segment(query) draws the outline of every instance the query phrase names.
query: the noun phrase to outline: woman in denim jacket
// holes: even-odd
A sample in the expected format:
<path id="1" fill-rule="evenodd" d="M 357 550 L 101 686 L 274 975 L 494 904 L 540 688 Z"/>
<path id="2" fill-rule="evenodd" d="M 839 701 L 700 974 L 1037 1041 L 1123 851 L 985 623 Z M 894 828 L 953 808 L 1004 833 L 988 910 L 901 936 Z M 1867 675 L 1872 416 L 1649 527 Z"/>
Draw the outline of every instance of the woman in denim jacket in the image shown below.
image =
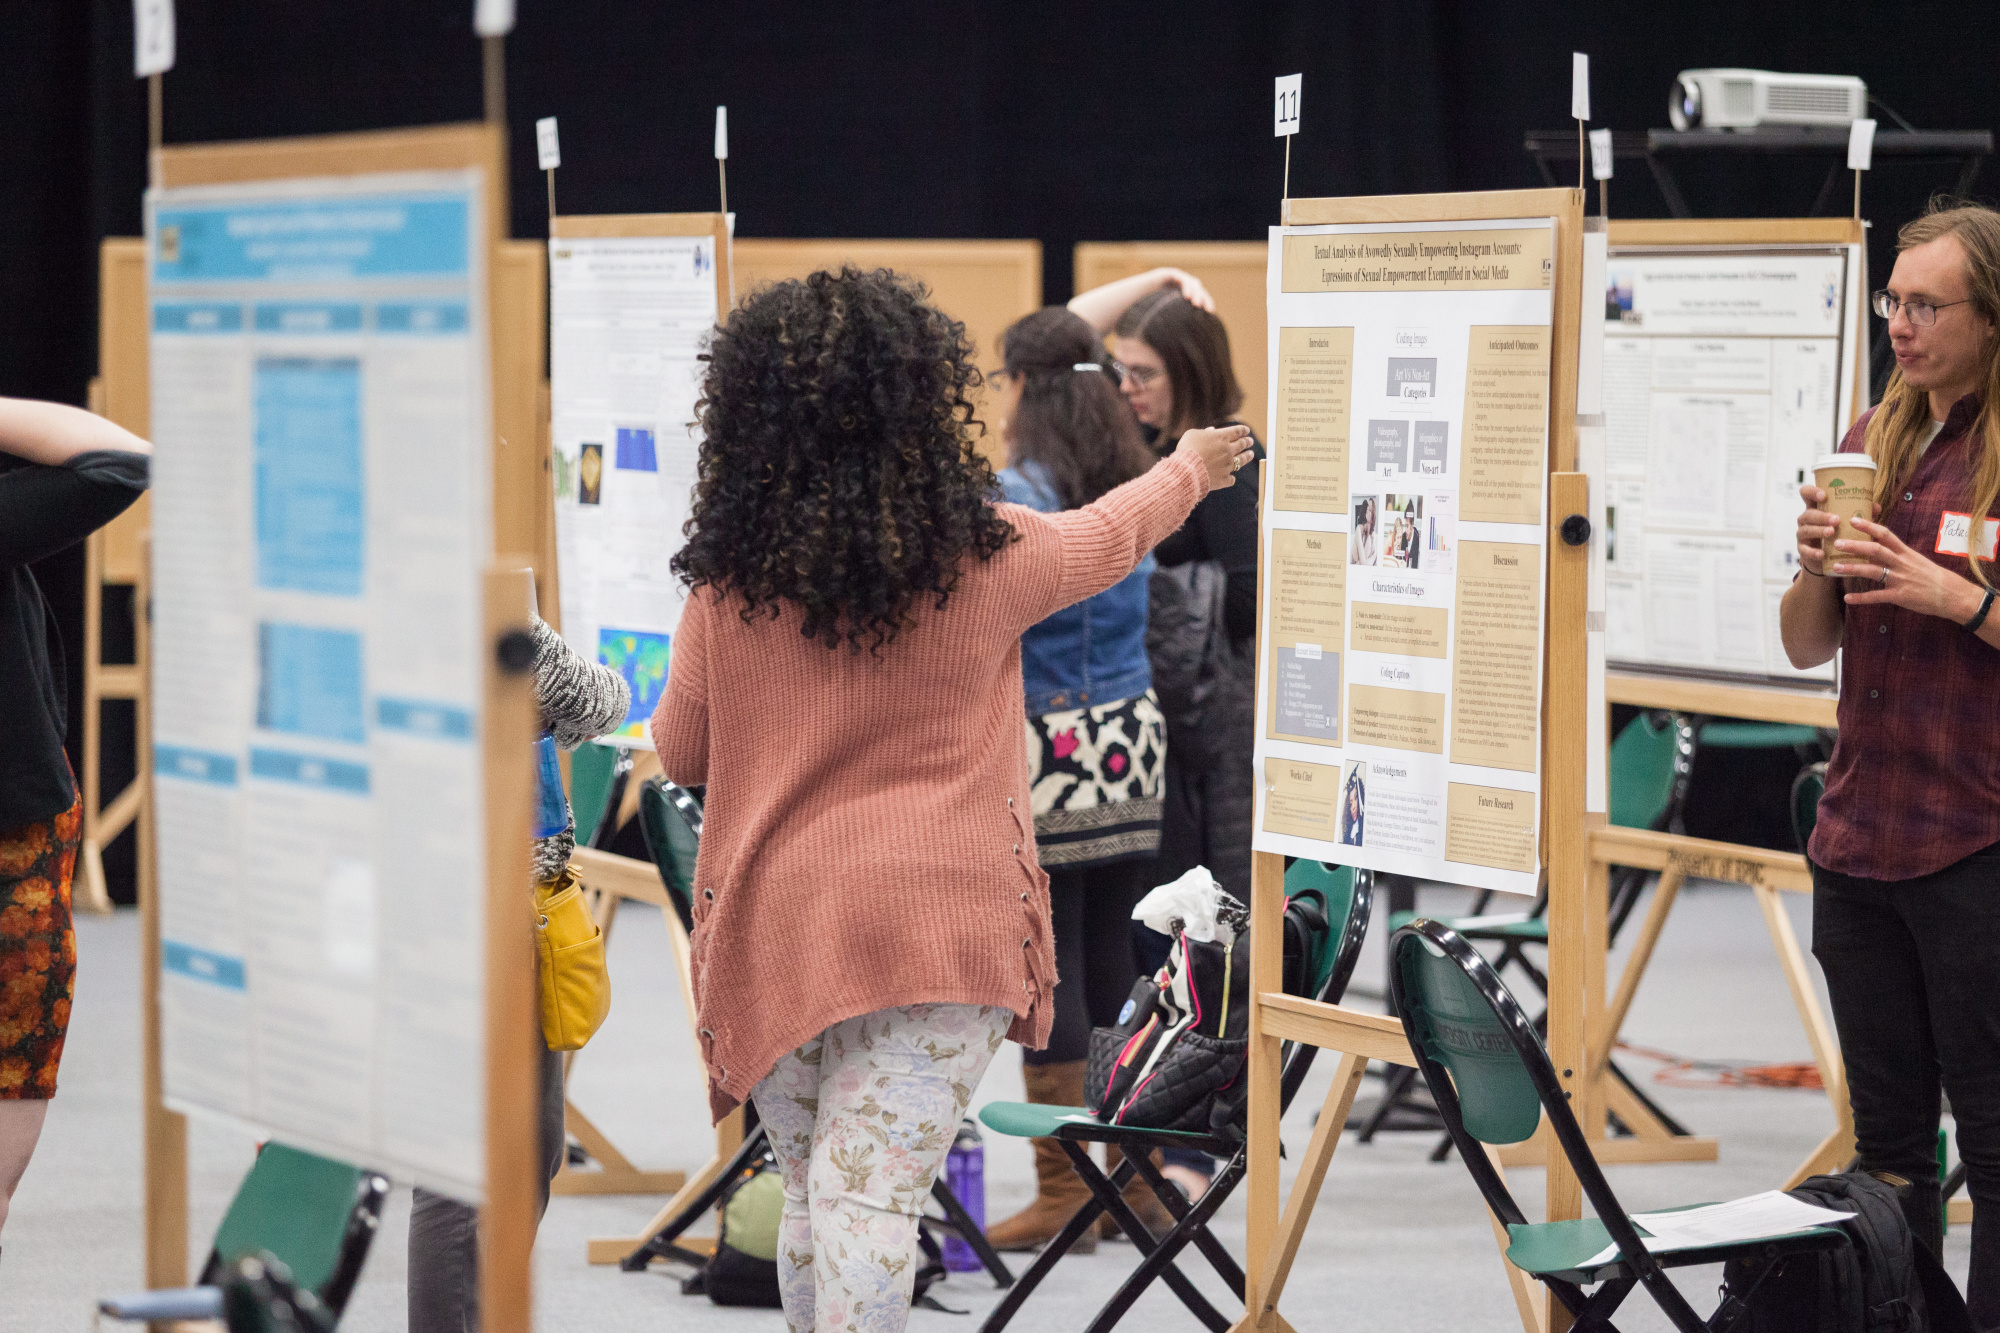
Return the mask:
<path id="1" fill-rule="evenodd" d="M 1058 971 L 1053 1029 L 1047 1048 L 1023 1053 L 1028 1101 L 1073 1106 L 1083 1102 L 1084 1069 L 1092 1026 L 1113 1026 L 1138 974 L 1131 946 L 1130 910 L 1150 880 L 1159 843 L 1166 742 L 1164 720 L 1153 692 L 1146 641 L 1148 590 L 1156 562 L 1149 554 L 1128 577 L 1112 587 L 1035 625 L 1021 641 L 1032 802 L 1040 864 L 1048 874 Z M 1004 370 L 992 377 L 1010 465 L 999 475 L 1005 499 L 1046 513 L 1079 508 L 1152 467 L 1155 460 L 1102 364 L 1103 346 L 1084 319 L 1054 306 L 1018 320 L 1002 337 Z M 989 1237 L 999 1249 L 1031 1250 L 1054 1236 L 1090 1195 L 1054 1141 L 1035 1140 L 1039 1196 L 1025 1211 L 990 1228 Z"/>

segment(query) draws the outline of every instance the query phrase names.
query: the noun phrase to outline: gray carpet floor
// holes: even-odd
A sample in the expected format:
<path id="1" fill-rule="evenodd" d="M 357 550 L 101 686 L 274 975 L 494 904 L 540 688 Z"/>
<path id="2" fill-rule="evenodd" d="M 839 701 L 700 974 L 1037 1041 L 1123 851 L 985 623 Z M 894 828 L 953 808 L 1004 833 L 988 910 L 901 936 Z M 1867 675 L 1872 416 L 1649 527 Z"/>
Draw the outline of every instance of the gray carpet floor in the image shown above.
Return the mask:
<path id="1" fill-rule="evenodd" d="M 0 1243 L 0 1331 L 89 1329 L 95 1295 L 141 1286 L 139 1062 L 137 919 L 131 912 L 79 920 L 80 978 L 60 1092 Z M 1350 1134 L 1335 1157 L 1281 1309 L 1299 1331 L 1385 1329 L 1516 1330 L 1519 1326 L 1478 1193 L 1460 1163 L 1427 1163 L 1435 1135 L 1400 1132 L 1357 1146 Z M 1734 886 L 1693 886 L 1682 895 L 1625 1030 L 1626 1041 L 1688 1057 L 1769 1062 L 1811 1059 L 1753 897 Z M 692 1169 L 705 1159 L 710 1141 L 699 1074 L 662 925 L 650 911 L 628 907 L 613 936 L 614 1013 L 573 1071 L 572 1097 L 640 1167 Z M 584 1262 L 588 1238 L 633 1234 L 661 1204 L 658 1198 L 557 1198 L 541 1227 L 535 1263 L 536 1328 L 544 1333 L 782 1332 L 777 1312 L 722 1309 L 679 1292 L 680 1272 L 661 1265 L 640 1276 Z M 1682 1088 L 1651 1082 L 1658 1065 L 1634 1056 L 1626 1065 L 1676 1117 L 1722 1142 L 1715 1164 L 1611 1167 L 1610 1183 L 1630 1210 L 1726 1198 L 1775 1187 L 1833 1126 L 1831 1110 L 1816 1091 Z M 1137 1260 L 1131 1246 L 1119 1242 L 1062 1263 L 1013 1324 L 1028 1331 L 1080 1329 Z M 342 1328 L 362 1333 L 405 1330 L 403 1291 L 409 1192 L 399 1187 Z M 253 1144 L 230 1130 L 199 1124 L 191 1128 L 192 1256 L 198 1258 L 252 1156 Z M 999 1297 L 983 1274 L 956 1274 L 935 1293 L 958 1314 L 919 1309 L 910 1322 L 915 1333 L 970 1333 Z M 987 1141 L 988 1216 L 999 1218 L 1032 1195 L 1030 1150 L 1020 1141 Z M 1169 1292 L 1155 1288 L 1125 1323 L 1134 1330 L 1200 1328 Z M 1323 1058 L 1286 1119 L 1286 1143 L 1302 1148 L 1334 1067 Z M 975 1103 L 1021 1096 L 1018 1050 L 1007 1046 L 986 1078 Z M 1620 1326 L 1632 1331 L 1670 1328 L 1641 1293 L 1629 1299 Z M 1220 1212 L 1215 1231 L 1240 1255 L 1245 1221 L 1240 1197 Z M 1372 938 L 1355 989 L 1380 996 L 1384 946 Z M 1540 1172 L 1517 1169 L 1510 1180 L 1530 1217 L 1541 1208 Z M 1711 1308 L 1718 1270 L 1698 1269 L 1682 1285 L 1701 1311 Z M 1188 1272 L 1234 1318 L 1224 1285 L 1196 1258 Z M 1963 1281 L 1968 1229 L 1954 1228 L 1947 1240 L 1948 1267 Z M 1424 909 L 1448 914 L 1460 901 L 1452 890 L 1427 890 Z M 1808 901 L 1789 902 L 1801 939 L 1810 939 Z"/>

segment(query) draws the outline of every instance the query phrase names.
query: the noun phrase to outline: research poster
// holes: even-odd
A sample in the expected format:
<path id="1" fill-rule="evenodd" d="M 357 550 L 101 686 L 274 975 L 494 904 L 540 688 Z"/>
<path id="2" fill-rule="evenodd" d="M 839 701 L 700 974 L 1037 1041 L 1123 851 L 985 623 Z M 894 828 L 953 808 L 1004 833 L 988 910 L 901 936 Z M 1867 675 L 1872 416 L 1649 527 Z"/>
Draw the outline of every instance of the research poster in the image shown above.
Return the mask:
<path id="1" fill-rule="evenodd" d="M 713 236 L 557 238 L 550 243 L 553 455 L 562 633 L 577 652 L 620 671 L 630 687 L 631 709 L 612 742 L 650 748 L 647 723 L 663 692 L 685 593 L 668 568 L 690 513 L 699 441 L 692 424 L 702 369 L 698 356 L 718 316 L 717 254 Z"/>
<path id="2" fill-rule="evenodd" d="M 491 441 L 484 218 L 479 172 L 401 174 L 160 190 L 148 196 L 153 441 L 153 716 L 165 1095 L 175 1109 L 227 1117 L 268 1135 L 476 1199 L 483 1183 L 485 832 L 482 793 L 483 570 L 491 548 Z"/>
<path id="3" fill-rule="evenodd" d="M 1611 665 L 1761 681 L 1833 683 L 1833 663 L 1801 672 L 1790 666 L 1780 642 L 1778 606 L 1798 569 L 1794 535 L 1801 503 L 1797 494 L 1814 458 L 1835 448 L 1851 421 L 1859 314 L 1858 247 L 1612 249 L 1606 268 L 1603 372 L 1605 425 L 1606 651 Z"/>
<path id="4" fill-rule="evenodd" d="M 1256 849 L 1482 887 L 1533 894 L 1538 878 L 1540 731 L 1554 223 L 1547 219 L 1274 228 L 1267 285 L 1273 434 L 1261 508 L 1264 590 L 1259 639 Z"/>

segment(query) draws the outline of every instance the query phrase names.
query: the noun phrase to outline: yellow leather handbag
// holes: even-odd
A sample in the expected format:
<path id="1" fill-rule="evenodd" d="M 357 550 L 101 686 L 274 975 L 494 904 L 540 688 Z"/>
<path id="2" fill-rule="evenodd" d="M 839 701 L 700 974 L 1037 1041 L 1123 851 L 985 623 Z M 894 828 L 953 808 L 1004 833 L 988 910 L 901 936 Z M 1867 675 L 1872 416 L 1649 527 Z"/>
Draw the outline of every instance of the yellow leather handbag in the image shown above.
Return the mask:
<path id="1" fill-rule="evenodd" d="M 610 992 L 603 937 L 585 902 L 582 885 L 566 866 L 560 876 L 536 885 L 537 921 L 536 930 L 540 1016 L 545 1043 L 552 1052 L 581 1049 L 600 1027 L 609 1010 Z"/>

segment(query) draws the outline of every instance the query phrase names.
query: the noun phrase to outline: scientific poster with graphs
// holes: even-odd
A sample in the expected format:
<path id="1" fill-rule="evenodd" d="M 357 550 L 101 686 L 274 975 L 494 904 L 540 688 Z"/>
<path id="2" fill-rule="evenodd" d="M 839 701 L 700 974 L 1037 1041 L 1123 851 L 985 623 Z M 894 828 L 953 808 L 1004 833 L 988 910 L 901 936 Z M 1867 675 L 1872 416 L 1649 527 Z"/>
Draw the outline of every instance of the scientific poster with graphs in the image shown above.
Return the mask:
<path id="1" fill-rule="evenodd" d="M 1861 316 L 1858 245 L 1613 247 L 1607 263 L 1603 368 L 1605 428 L 1606 652 L 1610 665 L 1752 681 L 1833 684 L 1834 663 L 1801 671 L 1791 667 L 1780 641 L 1778 605 L 1798 570 L 1794 533 L 1811 461 L 1834 450 L 1851 422 Z"/>
<path id="2" fill-rule="evenodd" d="M 704 341 L 718 319 L 720 272 L 714 235 L 567 236 L 560 218 L 550 254 L 552 447 L 561 631 L 575 651 L 620 671 L 630 687 L 631 706 L 625 723 L 608 741 L 650 748 L 646 725 L 663 692 L 685 595 L 668 567 L 690 513 L 700 439 L 693 425 Z"/>
<path id="3" fill-rule="evenodd" d="M 1256 849 L 1475 886 L 1533 894 L 1537 885 L 1553 221 L 1544 219 L 1273 228 L 1268 279 L 1271 451 L 1261 508 L 1264 604 L 1259 618 Z"/>
<path id="4" fill-rule="evenodd" d="M 481 735 L 486 650 L 481 580 L 492 550 L 491 398 L 483 173 L 472 169 L 157 189 L 147 199 L 152 426 L 154 445 L 152 718 L 160 912 L 162 1052 L 166 1099 L 177 1109 L 223 1116 L 280 1139 L 477 1200 L 484 1177 L 486 823 Z"/>

